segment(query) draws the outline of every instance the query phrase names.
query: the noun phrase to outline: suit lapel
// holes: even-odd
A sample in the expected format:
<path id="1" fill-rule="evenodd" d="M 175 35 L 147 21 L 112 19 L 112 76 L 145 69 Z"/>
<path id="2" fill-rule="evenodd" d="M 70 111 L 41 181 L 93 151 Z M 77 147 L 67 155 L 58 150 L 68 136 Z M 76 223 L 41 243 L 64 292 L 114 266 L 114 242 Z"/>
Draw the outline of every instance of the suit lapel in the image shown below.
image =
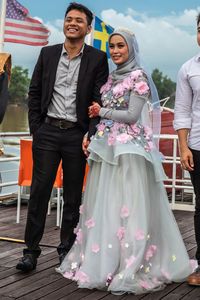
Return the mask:
<path id="1" fill-rule="evenodd" d="M 77 95 L 76 100 L 78 104 L 78 102 L 80 97 L 79 97 L 81 92 L 82 86 L 84 82 L 84 78 L 86 75 L 88 64 L 89 59 L 89 55 L 88 54 L 90 49 L 89 48 L 85 43 L 83 54 L 81 61 L 79 73 L 77 87 Z"/>
<path id="2" fill-rule="evenodd" d="M 53 57 L 53 59 L 51 59 L 51 70 L 49 70 L 50 74 L 50 86 L 52 89 L 52 91 L 55 83 L 55 80 L 56 76 L 57 68 L 61 54 L 62 50 L 63 44 L 59 44 L 57 45 L 56 45 L 51 54 L 51 57 Z"/>

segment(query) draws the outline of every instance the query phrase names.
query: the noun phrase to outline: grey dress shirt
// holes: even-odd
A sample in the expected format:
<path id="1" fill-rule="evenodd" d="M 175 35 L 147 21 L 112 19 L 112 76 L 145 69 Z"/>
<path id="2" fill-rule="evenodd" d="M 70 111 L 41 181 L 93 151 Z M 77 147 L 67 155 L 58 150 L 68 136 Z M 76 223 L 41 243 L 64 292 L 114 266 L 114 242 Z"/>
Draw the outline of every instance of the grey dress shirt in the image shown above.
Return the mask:
<path id="1" fill-rule="evenodd" d="M 47 115 L 54 118 L 59 119 L 63 119 L 74 122 L 77 122 L 76 107 L 76 94 L 78 78 L 81 60 L 84 48 L 84 44 L 79 54 L 70 60 L 67 52 L 63 43 L 63 47 L 57 70 L 54 88 L 52 98 L 48 110 Z"/>

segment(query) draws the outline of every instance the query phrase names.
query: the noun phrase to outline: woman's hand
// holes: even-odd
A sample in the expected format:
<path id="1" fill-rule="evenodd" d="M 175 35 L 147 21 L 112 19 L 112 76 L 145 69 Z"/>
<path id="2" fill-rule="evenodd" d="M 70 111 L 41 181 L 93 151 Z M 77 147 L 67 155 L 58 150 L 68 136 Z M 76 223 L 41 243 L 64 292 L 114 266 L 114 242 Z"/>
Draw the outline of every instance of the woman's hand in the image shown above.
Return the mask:
<path id="1" fill-rule="evenodd" d="M 87 136 L 84 136 L 82 143 L 82 149 L 84 153 L 86 156 L 87 158 L 89 155 L 89 151 L 87 149 L 89 145 L 90 141 L 88 139 L 87 141 Z"/>
<path id="2" fill-rule="evenodd" d="M 99 116 L 99 112 L 101 108 L 101 106 L 96 102 L 92 102 L 93 105 L 89 107 L 89 117 L 91 118 Z"/>

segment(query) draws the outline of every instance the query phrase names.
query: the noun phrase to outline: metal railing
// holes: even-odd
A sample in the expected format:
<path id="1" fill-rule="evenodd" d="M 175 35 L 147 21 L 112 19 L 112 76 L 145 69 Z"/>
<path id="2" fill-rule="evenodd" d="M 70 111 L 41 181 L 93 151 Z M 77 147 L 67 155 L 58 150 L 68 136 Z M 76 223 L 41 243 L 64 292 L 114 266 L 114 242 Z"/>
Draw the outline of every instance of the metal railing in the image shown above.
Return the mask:
<path id="1" fill-rule="evenodd" d="M 1 182 L 0 183 L 0 189 L 1 191 L 1 188 L 11 186 L 16 186 L 16 191 L 14 192 L 2 193 L 0 192 L 0 200 L 6 198 L 13 196 L 18 193 L 18 181 L 16 180 L 17 181 Z M 17 137 L 22 138 L 31 136 L 29 132 L 0 132 L 0 138 L 13 137 Z M 14 161 L 19 162 L 20 160 L 20 156 L 14 156 L 12 157 L 0 157 L 0 163 L 5 162 L 9 162 Z M 19 167 L 18 169 L 6 170 L 0 171 L 0 174 L 4 173 L 15 172 L 15 171 L 19 172 Z"/>
<path id="2" fill-rule="evenodd" d="M 170 206 L 173 209 L 185 210 L 194 211 L 195 207 L 195 199 L 193 187 L 190 180 L 182 177 L 182 179 L 179 179 L 176 177 L 177 165 L 181 165 L 180 158 L 178 155 L 178 135 L 175 135 L 161 134 L 159 139 L 163 139 L 172 140 L 173 142 L 173 152 L 172 156 L 165 156 L 165 160 L 161 163 L 166 164 L 172 164 L 172 177 L 165 180 L 168 184 L 164 184 L 166 189 L 167 188 L 171 188 L 172 190 L 172 194 Z M 191 192 L 192 196 L 192 203 L 176 203 L 176 190 L 183 190 L 181 191 L 187 190 Z M 185 174 L 185 172 L 182 173 Z"/>
<path id="3" fill-rule="evenodd" d="M 194 209 L 194 195 L 193 188 L 189 179 L 185 179 L 185 178 L 180 179 L 176 178 L 176 175 L 177 165 L 180 165 L 180 157 L 176 155 L 178 155 L 178 136 L 176 135 L 161 134 L 159 139 L 163 139 L 172 140 L 173 142 L 173 155 L 171 156 L 165 156 L 165 161 L 164 159 L 163 164 L 172 164 L 172 177 L 165 180 L 165 188 L 169 188 L 172 190 L 171 197 L 171 201 L 170 205 L 172 209 L 187 210 L 193 211 Z M 192 193 L 192 203 L 184 203 L 184 201 L 181 203 L 177 203 L 176 200 L 176 189 L 185 191 L 186 189 Z M 21 133 L 17 132 L 19 133 L 0 133 L 0 137 L 21 137 L 21 138 L 25 137 L 30 136 L 30 134 L 26 132 Z M 19 161 L 20 157 L 15 156 L 17 157 L 0 158 L 0 163 L 2 162 L 15 161 Z M 14 181 L 12 182 L 8 182 L 0 183 L 0 188 L 3 187 L 10 186 L 14 185 L 14 186 L 18 184 L 18 181 Z M 1 194 L 0 192 L 0 199 L 4 197 L 11 195 L 9 194 Z M 18 192 L 16 188 L 16 193 Z"/>

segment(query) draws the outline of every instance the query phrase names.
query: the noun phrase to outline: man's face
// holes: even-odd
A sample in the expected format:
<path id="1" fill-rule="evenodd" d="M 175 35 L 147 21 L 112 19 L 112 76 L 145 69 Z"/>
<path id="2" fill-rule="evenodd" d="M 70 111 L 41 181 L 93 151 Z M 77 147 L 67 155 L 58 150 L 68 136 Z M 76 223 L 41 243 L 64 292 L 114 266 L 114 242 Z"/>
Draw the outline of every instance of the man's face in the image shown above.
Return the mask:
<path id="1" fill-rule="evenodd" d="M 81 12 L 78 10 L 70 10 L 66 16 L 63 27 L 63 31 L 67 39 L 68 38 L 70 40 L 80 40 L 84 39 L 87 34 L 90 33 L 91 29 L 91 27 L 87 22 L 87 18 L 85 14 L 86 13 Z"/>
<path id="2" fill-rule="evenodd" d="M 197 40 L 199 47 L 200 45 L 200 23 L 199 21 L 197 28 Z"/>

